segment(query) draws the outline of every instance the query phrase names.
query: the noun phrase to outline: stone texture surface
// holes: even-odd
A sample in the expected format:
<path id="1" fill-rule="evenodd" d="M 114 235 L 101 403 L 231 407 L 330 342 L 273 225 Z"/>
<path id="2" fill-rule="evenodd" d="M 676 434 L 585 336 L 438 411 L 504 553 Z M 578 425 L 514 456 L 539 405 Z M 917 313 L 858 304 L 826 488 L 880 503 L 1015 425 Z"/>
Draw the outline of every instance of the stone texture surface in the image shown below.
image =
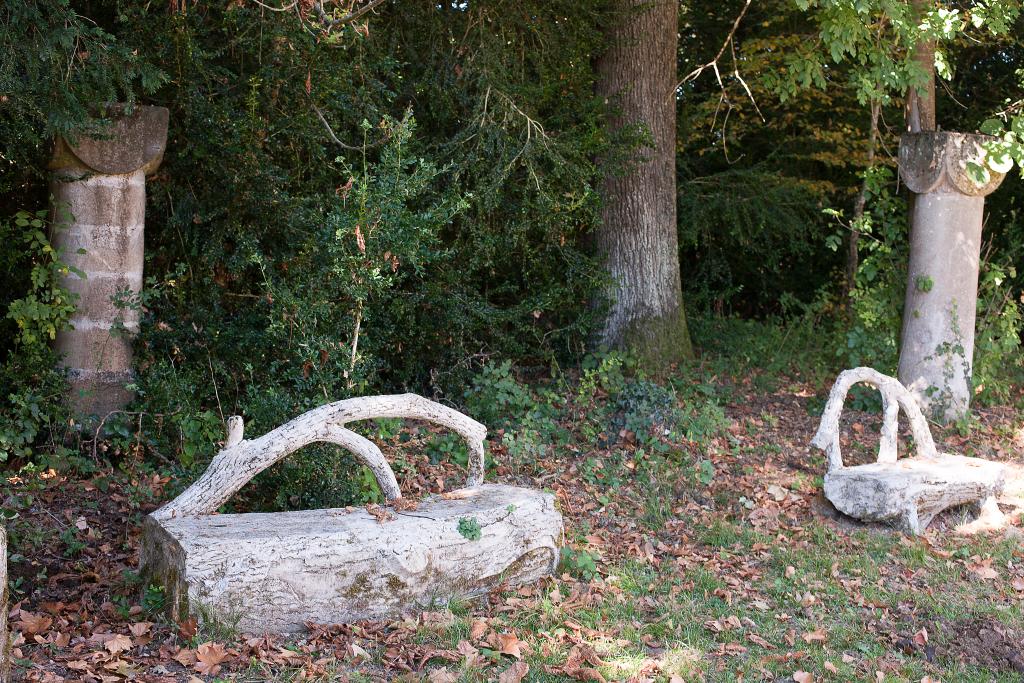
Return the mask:
<path id="1" fill-rule="evenodd" d="M 938 453 L 926 421 L 913 395 L 895 379 L 869 368 L 863 367 L 842 372 L 833 386 L 812 444 L 827 454 L 827 469 L 824 479 L 824 495 L 842 512 L 857 519 L 891 524 L 908 533 L 920 535 L 938 512 L 957 505 L 974 504 L 994 518 L 1000 514 L 994 498 L 1002 491 L 1005 481 L 1005 467 L 1000 463 L 962 456 Z M 878 462 L 855 466 L 844 466 L 840 449 L 840 414 L 849 389 L 856 383 L 865 383 L 878 388 L 883 398 L 883 423 Z M 909 421 L 914 438 L 917 457 L 899 460 L 897 450 L 898 414 L 901 407 Z"/>
<path id="2" fill-rule="evenodd" d="M 910 190 L 918 194 L 926 194 L 936 192 L 951 192 L 972 196 L 985 196 L 997 189 L 1005 175 L 989 171 L 989 179 L 982 183 L 976 182 L 968 172 L 968 163 L 974 163 L 984 166 L 985 153 L 982 145 L 990 136 L 941 131 L 924 131 L 917 133 L 909 133 L 902 136 L 899 151 L 899 174 Z"/>
<path id="3" fill-rule="evenodd" d="M 947 422 L 966 415 L 970 403 L 978 277 L 982 232 L 984 196 L 998 188 L 1003 176 L 993 172 L 986 183 L 976 184 L 967 172 L 967 163 L 985 164 L 981 144 L 986 136 L 941 132 L 927 132 L 903 135 L 900 148 L 900 172 L 904 181 L 916 194 L 911 215 L 911 246 L 898 375 L 901 382 L 910 389 L 925 411 Z"/>
<path id="4" fill-rule="evenodd" d="M 513 586 L 535 580 L 555 570 L 564 527 L 552 495 L 531 489 L 483 484 L 485 426 L 455 410 L 412 394 L 347 399 L 319 407 L 254 440 L 245 439 L 241 417 L 230 418 L 225 446 L 198 480 L 179 496 L 148 516 L 144 525 L 141 564 L 144 583 L 165 586 L 170 616 L 178 619 L 190 613 L 227 622 L 247 631 L 287 632 L 302 629 L 305 621 L 328 623 L 398 616 L 402 611 L 482 594 L 502 583 Z M 372 469 L 387 499 L 396 500 L 402 495 L 390 467 L 375 444 L 345 427 L 352 421 L 385 417 L 427 420 L 450 428 L 465 438 L 470 455 L 467 488 L 387 511 L 389 519 L 379 519 L 365 510 L 329 510 L 263 514 L 221 515 L 212 514 L 250 479 L 299 448 L 315 441 L 341 444 Z"/>
<path id="5" fill-rule="evenodd" d="M 105 135 L 96 137 L 80 136 L 74 141 L 62 139 L 58 140 L 51 168 L 64 168 L 75 165 L 76 161 L 96 172 L 106 175 L 119 175 L 141 170 L 148 174 L 154 172 L 161 162 L 165 149 L 169 118 L 169 110 L 163 107 L 136 105 L 130 113 L 122 103 L 109 106 L 106 116 L 111 120 L 111 126 Z"/>
<path id="6" fill-rule="evenodd" d="M 231 624 L 248 633 L 301 631 L 306 621 L 333 623 L 396 617 L 405 611 L 446 604 L 449 600 L 484 594 L 502 583 L 513 586 L 531 582 L 553 572 L 557 565 L 563 528 L 551 494 L 496 484 L 457 491 L 454 499 L 433 496 L 413 510 L 392 513 L 393 519 L 379 522 L 365 510 L 334 509 L 265 514 L 221 515 L 146 521 L 142 553 L 144 581 L 165 586 L 171 618 L 184 618 L 190 611 Z M 472 541 L 459 532 L 460 520 L 473 520 L 480 528 L 480 538 Z"/>
<path id="7" fill-rule="evenodd" d="M 121 325 L 129 332 L 137 331 L 138 311 L 116 306 L 113 298 L 131 297 L 141 290 L 144 260 L 145 174 L 154 172 L 163 157 L 169 113 L 162 107 L 137 107 L 130 114 L 117 105 L 107 113 L 114 118 L 108 136 L 57 140 L 51 164 L 54 223 L 58 226 L 51 238 L 55 246 L 62 249 L 65 262 L 86 274 L 84 279 L 70 272 L 62 284 L 79 296 L 72 329 L 59 332 L 55 344 L 71 382 L 71 402 L 79 416 L 103 415 L 123 407 L 133 396 L 124 386 L 131 381 L 131 339 L 115 331 Z"/>
<path id="8" fill-rule="evenodd" d="M 894 463 L 875 463 L 845 468 L 827 473 L 824 480 L 824 491 L 827 498 L 843 513 L 861 520 L 888 523 L 909 534 L 921 534 L 939 512 L 955 506 L 971 504 L 979 508 L 987 501 L 999 495 L 1005 483 L 1004 467 L 999 463 L 957 455 L 941 454 L 933 458 L 906 458 Z"/>

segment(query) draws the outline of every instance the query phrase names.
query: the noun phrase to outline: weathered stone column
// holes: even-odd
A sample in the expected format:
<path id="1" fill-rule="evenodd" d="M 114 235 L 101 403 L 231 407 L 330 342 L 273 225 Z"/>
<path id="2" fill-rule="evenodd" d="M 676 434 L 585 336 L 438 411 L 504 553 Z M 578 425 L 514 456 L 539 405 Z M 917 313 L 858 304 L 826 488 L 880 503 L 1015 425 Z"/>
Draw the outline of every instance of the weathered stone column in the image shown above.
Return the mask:
<path id="1" fill-rule="evenodd" d="M 54 231 L 52 242 L 64 250 L 64 261 L 86 273 L 85 280 L 71 273 L 62 284 L 79 295 L 76 313 L 70 322 L 74 328 L 57 334 L 56 347 L 69 374 L 72 406 L 79 415 L 104 415 L 127 404 L 133 396 L 126 386 L 132 379 L 131 333 L 138 332 L 138 310 L 117 307 L 113 299 L 141 291 L 144 254 L 145 177 L 159 167 L 165 147 L 169 115 L 167 108 L 138 106 L 128 115 L 119 107 L 115 110 L 108 137 L 80 137 L 73 143 L 62 138 L 57 140 L 52 163 L 51 193 L 56 223 L 70 213 L 70 225 Z M 117 331 L 122 324 L 128 334 Z"/>
<path id="2" fill-rule="evenodd" d="M 916 195 L 911 215 L 909 271 L 903 318 L 898 376 L 900 381 L 912 391 L 926 413 L 943 421 L 955 420 L 968 412 L 971 397 L 974 338 L 984 198 L 999 186 L 1004 175 L 989 171 L 989 180 L 982 184 L 975 182 L 967 172 L 968 162 L 985 167 L 982 135 L 930 131 L 903 135 L 900 146 L 899 166 L 902 179 Z"/>

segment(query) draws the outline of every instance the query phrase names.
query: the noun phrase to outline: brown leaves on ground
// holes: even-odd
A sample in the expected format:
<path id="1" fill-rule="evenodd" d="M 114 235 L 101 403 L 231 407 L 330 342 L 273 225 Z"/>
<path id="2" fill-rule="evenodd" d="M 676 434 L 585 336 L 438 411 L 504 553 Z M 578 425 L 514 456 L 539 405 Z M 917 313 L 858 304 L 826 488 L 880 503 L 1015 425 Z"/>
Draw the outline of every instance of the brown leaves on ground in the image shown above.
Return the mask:
<path id="1" fill-rule="evenodd" d="M 52 618 L 45 615 L 22 611 L 19 618 L 14 624 L 24 635 L 29 636 L 43 633 L 49 630 L 53 622 Z"/>
<path id="2" fill-rule="evenodd" d="M 114 634 L 111 638 L 106 641 L 103 645 L 106 650 L 112 654 L 117 654 L 124 651 L 129 650 L 133 647 L 133 642 L 131 638 L 122 634 Z"/>
<path id="3" fill-rule="evenodd" d="M 517 661 L 510 666 L 501 673 L 498 678 L 498 683 L 519 683 L 525 678 L 529 671 L 529 666 L 525 662 Z"/>
<path id="4" fill-rule="evenodd" d="M 565 663 L 560 666 L 545 666 L 545 671 L 551 674 L 562 675 L 581 681 L 594 681 L 598 683 L 606 683 L 606 679 L 596 668 L 604 664 L 593 648 L 583 644 L 572 647 Z"/>
<path id="5" fill-rule="evenodd" d="M 978 556 L 973 556 L 967 566 L 968 570 L 975 574 L 979 578 L 983 580 L 992 580 L 1000 578 L 999 572 L 991 566 L 992 562 L 992 558 L 983 559 Z"/>
<path id="6" fill-rule="evenodd" d="M 664 614 L 672 602 L 692 599 L 695 571 L 715 578 L 707 593 L 725 607 L 701 614 L 706 646 L 693 652 L 696 678 L 722 679 L 751 662 L 802 683 L 833 680 L 840 668 L 825 660 L 821 670 L 807 671 L 816 657 L 826 653 L 865 680 L 874 680 L 876 671 L 895 672 L 893 661 L 829 652 L 829 582 L 843 589 L 865 618 L 865 640 L 888 646 L 899 657 L 926 657 L 930 649 L 948 657 L 985 651 L 967 663 L 987 666 L 996 659 L 1007 672 L 1017 667 L 1020 633 L 996 622 L 939 629 L 901 614 L 842 560 L 813 577 L 793 558 L 776 563 L 778 547 L 815 550 L 812 529 L 825 523 L 836 530 L 834 556 L 863 553 L 864 545 L 814 508 L 821 491 L 811 482 L 818 472 L 808 465 L 806 445 L 817 423 L 804 404 L 815 392 L 802 385 L 791 392 L 765 396 L 738 383 L 728 411 L 728 432 L 670 444 L 695 462 L 707 458 L 716 469 L 709 486 L 682 482 L 665 497 L 664 523 L 655 530 L 640 522 L 638 502 L 647 494 L 633 475 L 645 464 L 638 434 L 625 433 L 608 447 L 584 447 L 572 441 L 554 457 L 538 460 L 535 484 L 554 490 L 575 547 L 596 559 L 596 574 L 584 579 L 575 572 L 509 593 L 504 586 L 473 604 L 465 623 L 446 609 L 412 613 L 394 621 L 336 625 L 309 624 L 309 633 L 295 637 L 242 636 L 236 641 L 195 644 L 202 631 L 194 618 L 173 625 L 146 615 L 140 604 L 139 586 L 124 583 L 125 572 L 138 568 L 138 512 L 148 512 L 163 498 L 167 478 L 148 475 L 124 482 L 108 476 L 101 485 L 52 477 L 19 521 L 53 529 L 55 539 L 65 529 L 75 530 L 85 547 L 76 558 L 59 552 L 39 554 L 39 564 L 12 567 L 26 594 L 9 612 L 18 661 L 25 664 L 27 681 L 150 681 L 164 683 L 231 677 L 257 664 L 261 676 L 320 681 L 359 670 L 378 680 L 409 680 L 451 683 L 462 678 L 518 683 L 544 672 L 561 680 L 594 681 L 624 678 L 616 658 L 605 664 L 598 652 L 639 651 L 646 658 L 628 673 L 637 681 L 693 679 L 662 665 L 690 625 L 666 625 Z M 945 567 L 958 567 L 965 582 L 1004 605 L 1024 600 L 1024 562 L 962 552 L 939 533 L 905 543 Z M 431 465 L 428 454 L 406 447 L 403 453 L 416 469 L 401 481 L 404 498 L 364 509 L 381 522 L 410 509 L 427 493 L 458 501 L 464 473 L 447 460 Z M 879 580 L 890 592 L 946 589 L 929 583 L 928 571 L 909 568 L 896 557 L 879 570 Z M 679 579 L 644 591 L 628 590 L 615 577 L 627 561 Z M 499 438 L 491 442 L 494 481 L 517 481 L 524 476 Z M 750 530 L 764 539 L 738 550 L 735 541 L 713 542 L 706 537 L 714 526 Z M 582 617 L 628 602 L 634 624 Z M 149 490 L 148 503 L 130 502 L 130 491 Z M 768 581 L 786 582 L 786 598 L 781 600 Z M 965 643 L 959 651 L 949 652 L 951 632 Z M 537 628 L 526 628 L 520 614 L 538 618 Z M 863 433 L 874 433 L 878 426 L 865 415 Z M 637 625 L 655 625 L 665 631 L 653 636 Z M 588 459 L 601 463 L 598 475 L 585 468 Z M 605 482 L 614 475 L 623 480 L 613 491 Z"/>
<path id="7" fill-rule="evenodd" d="M 802 636 L 802 638 L 807 644 L 818 643 L 824 643 L 827 639 L 827 634 L 823 629 L 819 628 L 809 632 L 805 632 Z"/>
<path id="8" fill-rule="evenodd" d="M 200 673 L 215 675 L 220 672 L 220 665 L 229 659 L 230 655 L 222 644 L 210 642 L 207 642 L 200 645 L 196 648 L 196 660 L 195 669 Z"/>
<path id="9" fill-rule="evenodd" d="M 497 634 L 496 637 L 498 644 L 498 651 L 502 654 L 510 656 L 517 659 L 521 659 L 522 653 L 519 638 L 513 633 L 507 634 Z"/>

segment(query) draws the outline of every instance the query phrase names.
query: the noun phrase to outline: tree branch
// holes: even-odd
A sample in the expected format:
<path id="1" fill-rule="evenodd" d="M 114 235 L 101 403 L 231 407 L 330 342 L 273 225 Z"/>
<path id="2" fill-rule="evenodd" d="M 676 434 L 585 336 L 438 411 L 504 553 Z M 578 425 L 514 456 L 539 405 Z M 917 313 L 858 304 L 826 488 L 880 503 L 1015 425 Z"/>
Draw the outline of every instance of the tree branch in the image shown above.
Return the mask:
<path id="1" fill-rule="evenodd" d="M 388 0 L 372 0 L 360 9 L 352 11 L 343 16 L 335 18 L 331 18 L 326 12 L 323 7 L 323 0 L 318 0 L 314 5 L 318 16 L 320 20 L 327 28 L 331 28 L 350 23 L 357 20 Z"/>

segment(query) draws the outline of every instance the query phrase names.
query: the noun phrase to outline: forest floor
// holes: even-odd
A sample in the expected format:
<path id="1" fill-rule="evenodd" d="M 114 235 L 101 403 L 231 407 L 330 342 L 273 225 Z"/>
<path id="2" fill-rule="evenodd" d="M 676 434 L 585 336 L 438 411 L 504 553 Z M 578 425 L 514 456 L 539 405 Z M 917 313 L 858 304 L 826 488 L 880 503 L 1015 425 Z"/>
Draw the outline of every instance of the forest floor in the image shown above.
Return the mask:
<path id="1" fill-rule="evenodd" d="M 224 624 L 169 623 L 159 615 L 159 596 L 137 584 L 139 520 L 171 494 L 170 476 L 131 462 L 87 479 L 44 472 L 11 477 L 2 491 L 11 542 L 12 611 L 16 676 L 33 681 L 379 681 L 663 681 L 1024 681 L 1024 544 L 1020 518 L 1024 491 L 1010 491 L 1003 501 L 1013 523 L 1002 531 L 966 536 L 954 532 L 969 511 L 944 512 L 920 538 L 854 523 L 835 512 L 820 494 L 824 459 L 808 446 L 827 387 L 778 377 L 767 382 L 746 378 L 691 380 L 718 410 L 672 441 L 645 441 L 626 428 L 580 443 L 576 423 L 561 444 L 526 455 L 501 433 L 492 435 L 490 480 L 539 486 L 555 492 L 567 526 L 568 548 L 558 575 L 535 585 L 432 611 L 417 611 L 393 622 L 314 627 L 307 635 L 289 638 L 242 634 Z M 1024 473 L 1024 422 L 1016 409 L 979 409 L 967 434 L 935 428 L 939 449 L 1016 463 Z M 386 455 L 413 463 L 401 483 L 411 496 L 458 485 L 461 470 L 447 461 L 434 464 L 416 437 L 399 447 L 397 438 L 380 442 Z M 873 453 L 880 421 L 877 412 L 844 412 L 844 456 L 863 461 Z"/>

